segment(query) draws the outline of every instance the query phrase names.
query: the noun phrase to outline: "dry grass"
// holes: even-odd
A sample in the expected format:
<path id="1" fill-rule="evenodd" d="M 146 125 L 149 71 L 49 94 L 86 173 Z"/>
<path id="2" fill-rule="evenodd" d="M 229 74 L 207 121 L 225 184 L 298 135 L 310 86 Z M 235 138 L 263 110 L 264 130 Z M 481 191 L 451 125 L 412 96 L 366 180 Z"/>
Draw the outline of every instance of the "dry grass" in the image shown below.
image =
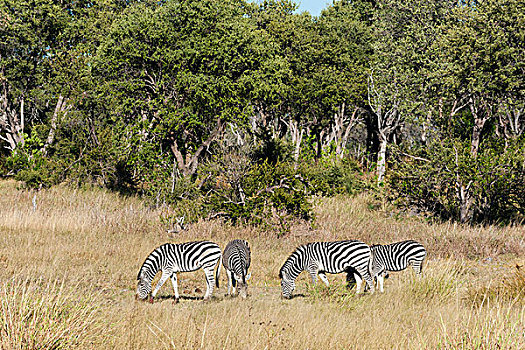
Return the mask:
<path id="1" fill-rule="evenodd" d="M 63 282 L 55 281 L 43 285 L 34 281 L 18 281 L 11 279 L 0 285 L 0 324 L 4 325 L 0 330 L 0 349 L 32 349 L 36 348 L 47 349 L 68 349 L 72 347 L 86 347 L 95 342 L 103 342 L 102 321 L 98 316 L 100 307 L 94 295 L 76 294 L 76 291 L 66 288 Z"/>
<path id="2" fill-rule="evenodd" d="M 149 348 L 172 349 L 279 349 L 283 348 L 298 349 L 516 349 L 525 347 L 525 310 L 523 306 L 523 283 L 514 274 L 516 264 L 522 265 L 525 254 L 524 227 L 467 227 L 451 224 L 428 224 L 418 219 L 396 218 L 368 208 L 368 197 L 315 199 L 317 219 L 314 229 L 298 224 L 288 236 L 277 239 L 270 233 L 251 228 L 237 228 L 217 222 L 199 222 L 180 234 L 169 236 L 159 219 L 160 212 L 147 208 L 136 198 L 124 198 L 101 190 L 74 190 L 58 187 L 36 193 L 37 208 L 33 210 L 32 200 L 35 193 L 16 190 L 16 182 L 0 182 L 0 291 L 2 295 L 2 318 L 12 310 L 32 316 L 48 329 L 71 329 L 58 344 L 89 349 L 140 349 Z M 309 286 L 306 274 L 300 276 L 295 299 L 280 300 L 278 271 L 283 261 L 297 245 L 317 240 L 360 239 L 369 243 L 385 243 L 409 238 L 419 240 L 426 246 L 429 254 L 420 279 L 410 270 L 392 274 L 385 282 L 385 293 L 358 297 L 342 286 L 345 275 L 330 275 L 331 286 Z M 226 281 L 223 273 L 220 289 L 210 303 L 199 300 L 205 287 L 203 271 L 179 275 L 179 288 L 184 299 L 178 305 L 171 302 L 172 291 L 168 282 L 153 305 L 134 301 L 136 275 L 142 261 L 153 248 L 167 241 L 178 242 L 209 238 L 223 246 L 232 238 L 247 238 L 252 248 L 252 276 L 247 300 L 224 297 Z M 20 317 L 3 327 L 0 332 L 39 334 L 37 325 L 28 321 L 29 317 Z M 1 336 L 0 348 L 42 348 L 45 339 L 17 344 Z"/>

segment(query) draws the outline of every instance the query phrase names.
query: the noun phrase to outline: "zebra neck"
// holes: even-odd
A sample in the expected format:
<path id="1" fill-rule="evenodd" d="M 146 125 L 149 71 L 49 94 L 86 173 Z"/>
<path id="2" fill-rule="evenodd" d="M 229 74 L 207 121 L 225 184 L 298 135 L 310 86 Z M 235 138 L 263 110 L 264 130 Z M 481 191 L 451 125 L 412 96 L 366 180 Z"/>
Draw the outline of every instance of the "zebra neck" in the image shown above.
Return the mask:
<path id="1" fill-rule="evenodd" d="M 287 275 L 286 276 L 288 280 L 295 280 L 298 276 L 304 269 L 304 261 L 302 265 L 301 263 L 301 259 L 300 259 L 295 255 L 291 255 L 285 263 L 283 267 L 282 272 Z"/>
<path id="2" fill-rule="evenodd" d="M 143 280 L 143 281 L 151 283 L 155 276 L 159 270 L 158 268 L 156 269 L 149 265 L 144 264 L 141 268 L 139 275 L 139 279 Z"/>

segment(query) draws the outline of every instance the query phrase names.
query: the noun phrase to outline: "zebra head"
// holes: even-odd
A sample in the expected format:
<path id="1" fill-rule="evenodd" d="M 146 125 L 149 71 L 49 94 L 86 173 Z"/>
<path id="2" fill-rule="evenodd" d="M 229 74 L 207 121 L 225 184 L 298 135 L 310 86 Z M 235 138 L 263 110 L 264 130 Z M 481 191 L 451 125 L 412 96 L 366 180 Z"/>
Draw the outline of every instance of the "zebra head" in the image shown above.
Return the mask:
<path id="1" fill-rule="evenodd" d="M 147 298 L 150 293 L 152 289 L 151 281 L 149 281 L 145 278 L 144 277 L 143 273 L 140 273 L 138 278 L 138 282 L 136 294 L 136 299 L 138 299 L 143 300 Z"/>
<path id="2" fill-rule="evenodd" d="M 295 280 L 291 279 L 288 279 L 286 275 L 282 273 L 280 275 L 281 279 L 282 297 L 287 298 L 285 299 L 290 299 L 293 291 L 294 291 L 295 287 Z"/>
<path id="3" fill-rule="evenodd" d="M 238 292 L 240 296 L 244 299 L 247 297 L 247 293 L 248 285 L 246 281 L 251 278 L 251 274 L 246 275 L 243 279 L 243 277 L 242 275 L 234 274 L 234 278 L 236 279 L 238 287 Z"/>

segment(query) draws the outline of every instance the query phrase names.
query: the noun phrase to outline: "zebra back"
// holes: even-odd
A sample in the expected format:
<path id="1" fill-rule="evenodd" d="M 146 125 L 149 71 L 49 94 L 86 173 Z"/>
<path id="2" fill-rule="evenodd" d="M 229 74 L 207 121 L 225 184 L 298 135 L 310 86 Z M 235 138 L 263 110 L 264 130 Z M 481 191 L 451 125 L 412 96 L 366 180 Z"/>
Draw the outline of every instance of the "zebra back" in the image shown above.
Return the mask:
<path id="1" fill-rule="evenodd" d="M 373 266 L 374 275 L 387 271 L 400 271 L 406 269 L 409 264 L 413 264 L 415 269 L 418 268 L 420 273 L 421 262 L 422 263 L 426 256 L 426 251 L 423 245 L 413 240 L 408 240 L 385 245 L 371 245 Z"/>
<path id="2" fill-rule="evenodd" d="M 139 271 L 137 278 L 139 280 L 143 279 L 152 280 L 158 271 L 166 269 L 171 269 L 175 272 L 187 272 L 197 270 L 203 266 L 217 262 L 221 256 L 221 249 L 216 243 L 209 241 L 195 241 L 176 244 L 166 243 L 153 250 L 146 258 Z"/>
<path id="3" fill-rule="evenodd" d="M 226 269 L 233 272 L 238 275 L 242 277 L 243 284 L 246 284 L 246 275 L 251 262 L 251 253 L 249 245 L 247 241 L 238 239 L 236 239 L 229 242 L 225 248 L 223 254 L 223 264 Z"/>
<path id="4" fill-rule="evenodd" d="M 279 274 L 280 279 L 286 274 L 287 279 L 294 279 L 312 263 L 317 264 L 320 272 L 325 272 L 333 274 L 344 272 L 350 267 L 361 269 L 368 271 L 370 258 L 370 247 L 361 241 L 355 240 L 344 240 L 346 241 L 324 242 L 315 242 L 300 246 L 289 256 L 281 268 Z"/>

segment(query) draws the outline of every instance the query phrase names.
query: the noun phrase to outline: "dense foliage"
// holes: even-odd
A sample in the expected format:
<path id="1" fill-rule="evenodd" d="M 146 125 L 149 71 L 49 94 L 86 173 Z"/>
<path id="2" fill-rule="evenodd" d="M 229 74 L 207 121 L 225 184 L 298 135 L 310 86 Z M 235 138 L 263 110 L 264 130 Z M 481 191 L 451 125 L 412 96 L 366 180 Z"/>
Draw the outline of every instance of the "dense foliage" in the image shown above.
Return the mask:
<path id="1" fill-rule="evenodd" d="M 335 0 L 318 17 L 296 12 L 296 5 L 290 0 L 266 0 L 255 3 L 244 0 L 150 0 L 142 1 L 108 0 L 4 0 L 0 5 L 0 174 L 21 180 L 35 188 L 66 182 L 78 185 L 92 184 L 144 196 L 157 206 L 168 206 L 173 216 L 190 219 L 222 217 L 234 223 L 265 225 L 286 231 L 293 219 L 311 219 L 311 199 L 318 195 L 352 194 L 365 190 L 377 190 L 402 209 L 446 219 L 468 222 L 519 222 L 525 215 L 525 5 L 519 0 L 450 1 L 432 0 L 422 3 L 400 1 Z"/>

